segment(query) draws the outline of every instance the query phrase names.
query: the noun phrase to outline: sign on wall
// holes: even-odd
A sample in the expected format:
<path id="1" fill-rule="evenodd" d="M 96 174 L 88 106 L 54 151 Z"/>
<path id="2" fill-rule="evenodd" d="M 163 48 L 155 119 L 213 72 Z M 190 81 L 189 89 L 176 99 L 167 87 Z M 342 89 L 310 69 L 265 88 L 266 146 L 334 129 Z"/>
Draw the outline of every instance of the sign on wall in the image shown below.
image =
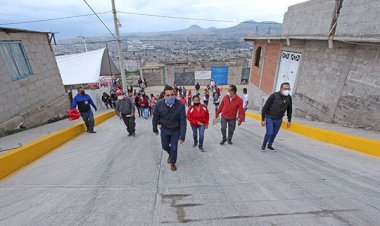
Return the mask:
<path id="1" fill-rule="evenodd" d="M 211 71 L 196 71 L 194 72 L 195 76 L 195 80 L 205 80 L 209 79 L 207 80 L 211 79 Z"/>

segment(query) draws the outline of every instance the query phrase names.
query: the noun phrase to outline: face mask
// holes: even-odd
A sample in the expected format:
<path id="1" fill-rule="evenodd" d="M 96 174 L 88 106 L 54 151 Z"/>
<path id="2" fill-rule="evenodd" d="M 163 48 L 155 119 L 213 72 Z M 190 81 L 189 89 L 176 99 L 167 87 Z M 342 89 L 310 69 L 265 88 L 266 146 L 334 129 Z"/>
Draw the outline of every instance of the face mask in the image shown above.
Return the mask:
<path id="1" fill-rule="evenodd" d="M 195 106 L 199 106 L 201 104 L 199 103 L 194 103 Z"/>
<path id="2" fill-rule="evenodd" d="M 284 96 L 288 96 L 289 94 L 289 90 L 283 90 L 282 93 Z"/>
<path id="3" fill-rule="evenodd" d="M 120 100 L 123 100 L 125 98 L 122 96 L 118 96 L 119 101 Z"/>
<path id="4" fill-rule="evenodd" d="M 80 94 L 83 94 L 81 95 L 85 94 L 85 91 L 80 91 Z"/>
<path id="5" fill-rule="evenodd" d="M 172 106 L 174 103 L 176 98 L 174 97 L 169 97 L 165 99 L 165 102 L 168 106 Z"/>

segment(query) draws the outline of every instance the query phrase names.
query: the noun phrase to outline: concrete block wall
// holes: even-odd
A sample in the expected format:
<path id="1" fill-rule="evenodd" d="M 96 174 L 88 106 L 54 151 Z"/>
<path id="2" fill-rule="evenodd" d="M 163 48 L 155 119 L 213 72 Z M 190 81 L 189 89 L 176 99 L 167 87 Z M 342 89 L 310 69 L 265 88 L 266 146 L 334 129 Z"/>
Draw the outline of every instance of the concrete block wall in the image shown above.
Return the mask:
<path id="1" fill-rule="evenodd" d="M 344 126 L 351 127 L 367 128 L 380 131 L 380 47 L 374 46 L 369 46 L 355 45 L 343 43 L 335 43 L 334 49 L 328 49 L 327 42 L 319 41 L 307 41 L 305 47 L 302 64 L 300 66 L 297 85 L 293 98 L 294 104 L 294 112 L 296 116 L 313 120 L 337 123 Z"/>
<path id="2" fill-rule="evenodd" d="M 327 41 L 307 41 L 305 45 L 304 53 L 302 57 L 303 59 L 299 69 L 297 84 L 293 97 L 295 105 L 294 112 L 299 116 L 328 122 L 332 122 L 334 116 L 335 108 L 338 102 L 339 97 L 344 86 L 348 71 L 350 67 L 354 50 L 352 45 L 342 43 L 336 44 L 334 49 L 329 49 L 328 46 Z"/>
<path id="3" fill-rule="evenodd" d="M 348 73 L 348 76 L 336 107 L 336 111 L 334 117 L 334 122 L 351 127 L 357 127 L 380 130 L 380 47 L 372 46 L 360 46 L 356 46 L 352 63 Z"/>
<path id="4" fill-rule="evenodd" d="M 282 34 L 285 36 L 289 35 L 298 36 L 327 36 L 330 30 L 333 17 L 335 13 L 336 0 L 314 0 L 301 3 L 297 4 L 289 7 L 287 12 L 285 13 L 283 23 L 283 29 Z"/>
<path id="5" fill-rule="evenodd" d="M 23 123 L 27 127 L 43 124 L 51 118 L 58 116 L 64 116 L 69 106 L 69 101 L 66 95 L 59 72 L 54 55 L 49 44 L 47 34 L 43 33 L 8 33 L 0 32 L 0 40 L 21 40 L 32 69 L 33 75 L 19 80 L 13 81 L 4 65 L 4 62 L 0 62 L 0 106 L 7 106 L 0 109 L 0 123 L 2 123 L 1 130 L 14 130 L 13 125 Z M 48 106 L 49 110 L 45 117 L 38 115 L 36 109 L 43 112 L 43 106 Z M 30 113 L 35 111 L 35 115 Z"/>
<path id="6" fill-rule="evenodd" d="M 380 38 L 380 18 L 379 14 L 380 10 L 380 0 L 344 0 L 342 6 L 338 20 L 335 36 L 338 37 L 346 37 L 369 38 Z"/>

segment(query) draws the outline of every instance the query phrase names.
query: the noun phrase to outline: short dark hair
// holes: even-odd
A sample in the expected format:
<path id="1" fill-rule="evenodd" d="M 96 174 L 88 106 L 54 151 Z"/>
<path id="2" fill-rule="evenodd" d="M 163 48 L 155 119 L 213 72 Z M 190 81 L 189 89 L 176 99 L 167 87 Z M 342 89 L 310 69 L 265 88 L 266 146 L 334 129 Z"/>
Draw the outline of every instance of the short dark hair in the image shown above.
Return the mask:
<path id="1" fill-rule="evenodd" d="M 164 88 L 163 92 L 165 93 L 165 91 L 172 91 L 173 90 L 174 92 L 174 88 L 172 86 L 166 85 Z"/>
<path id="2" fill-rule="evenodd" d="M 194 100 L 196 98 L 200 99 L 199 95 L 194 95 L 192 99 Z"/>
<path id="3" fill-rule="evenodd" d="M 243 88 L 243 92 L 247 92 L 247 88 Z"/>
<path id="4" fill-rule="evenodd" d="M 231 85 L 229 86 L 230 88 L 234 93 L 235 95 L 237 91 L 237 89 L 236 85 Z"/>
<path id="5" fill-rule="evenodd" d="M 290 87 L 290 83 L 289 82 L 285 82 L 283 83 L 282 83 L 280 88 L 283 88 L 284 85 L 289 85 Z"/>

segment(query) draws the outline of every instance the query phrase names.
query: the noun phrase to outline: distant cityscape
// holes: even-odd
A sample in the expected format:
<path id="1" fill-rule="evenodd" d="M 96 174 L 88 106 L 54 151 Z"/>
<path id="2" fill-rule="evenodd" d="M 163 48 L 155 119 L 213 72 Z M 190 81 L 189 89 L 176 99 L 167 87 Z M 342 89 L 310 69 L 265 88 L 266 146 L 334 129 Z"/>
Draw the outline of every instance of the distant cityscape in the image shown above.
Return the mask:
<path id="1" fill-rule="evenodd" d="M 281 32 L 282 24 L 263 22 L 265 23 L 247 22 L 233 27 L 222 29 L 210 28 L 204 29 L 194 25 L 185 30 L 170 32 L 150 33 L 130 34 L 121 36 L 122 42 L 122 48 L 128 71 L 138 70 L 139 66 L 149 62 L 165 63 L 182 62 L 211 61 L 223 61 L 240 58 L 251 58 L 251 44 L 243 41 L 243 36 L 250 34 L 266 34 L 264 33 L 278 34 Z M 110 57 L 118 66 L 118 54 L 116 46 L 116 42 L 109 37 L 103 36 L 95 37 L 81 37 L 59 41 L 53 47 L 56 55 L 79 53 L 85 51 L 85 40 L 88 51 L 108 47 Z"/>

